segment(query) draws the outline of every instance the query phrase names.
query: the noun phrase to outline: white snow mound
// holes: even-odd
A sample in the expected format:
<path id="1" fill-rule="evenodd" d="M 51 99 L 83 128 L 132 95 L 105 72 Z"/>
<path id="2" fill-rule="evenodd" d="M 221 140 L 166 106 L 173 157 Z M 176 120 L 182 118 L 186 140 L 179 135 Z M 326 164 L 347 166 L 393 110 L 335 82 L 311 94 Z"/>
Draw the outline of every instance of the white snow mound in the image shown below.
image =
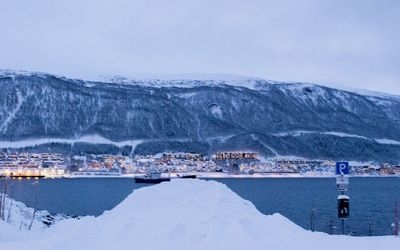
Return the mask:
<path id="1" fill-rule="evenodd" d="M 304 230 L 280 215 L 263 215 L 249 202 L 241 198 L 224 185 L 213 181 L 193 180 L 175 180 L 170 182 L 136 190 L 115 208 L 98 217 L 85 217 L 79 220 L 73 219 L 61 221 L 43 232 L 36 232 L 34 239 L 21 234 L 20 240 L 16 241 L 17 237 L 1 238 L 0 249 L 28 249 L 32 250 L 55 249 L 59 250 L 76 249 L 116 250 L 123 249 L 157 250 L 170 249 L 230 249 L 289 249 L 293 250 L 320 249 L 329 250 L 336 249 L 400 249 L 400 240 L 393 237 L 382 237 L 356 238 L 344 236 L 330 236 L 326 234 L 309 232 Z M 0 230 L 8 228 L 0 223 Z"/>
<path id="2" fill-rule="evenodd" d="M 44 210 L 36 210 L 36 211 L 32 208 L 25 205 L 24 203 L 10 199 L 7 195 L 4 200 L 4 218 L 7 223 L 12 225 L 20 230 L 25 231 L 29 230 L 34 231 L 38 231 L 47 229 L 51 225 L 62 220 L 67 218 L 67 216 L 59 215 L 51 215 L 48 211 Z"/>

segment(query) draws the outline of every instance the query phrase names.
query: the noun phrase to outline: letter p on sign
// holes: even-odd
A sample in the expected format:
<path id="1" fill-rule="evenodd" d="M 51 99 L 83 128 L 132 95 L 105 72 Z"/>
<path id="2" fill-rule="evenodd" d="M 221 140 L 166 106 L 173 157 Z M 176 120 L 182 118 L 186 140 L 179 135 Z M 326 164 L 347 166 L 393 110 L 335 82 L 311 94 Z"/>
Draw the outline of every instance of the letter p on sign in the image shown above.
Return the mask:
<path id="1" fill-rule="evenodd" d="M 349 163 L 347 162 L 337 162 L 336 165 L 336 175 L 348 175 L 349 173 Z"/>

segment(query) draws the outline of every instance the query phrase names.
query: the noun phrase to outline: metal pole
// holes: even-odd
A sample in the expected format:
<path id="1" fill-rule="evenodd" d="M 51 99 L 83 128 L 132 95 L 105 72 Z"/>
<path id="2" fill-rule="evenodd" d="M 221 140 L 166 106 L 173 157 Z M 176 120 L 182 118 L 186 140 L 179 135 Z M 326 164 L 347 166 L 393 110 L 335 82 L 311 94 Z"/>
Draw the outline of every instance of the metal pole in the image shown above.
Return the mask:
<path id="1" fill-rule="evenodd" d="M 344 235 L 344 219 L 341 219 L 341 234 Z"/>
<path id="2" fill-rule="evenodd" d="M 398 237 L 399 235 L 399 228 L 398 213 L 397 199 L 395 202 L 395 216 L 394 227 L 394 231 L 395 237 Z"/>
<path id="3" fill-rule="evenodd" d="M 341 234 L 344 235 L 344 219 L 341 219 Z M 344 195 L 344 191 L 341 191 L 341 195 Z"/>
<path id="4" fill-rule="evenodd" d="M 368 235 L 371 236 L 372 236 L 372 219 L 370 216 L 368 219 Z"/>

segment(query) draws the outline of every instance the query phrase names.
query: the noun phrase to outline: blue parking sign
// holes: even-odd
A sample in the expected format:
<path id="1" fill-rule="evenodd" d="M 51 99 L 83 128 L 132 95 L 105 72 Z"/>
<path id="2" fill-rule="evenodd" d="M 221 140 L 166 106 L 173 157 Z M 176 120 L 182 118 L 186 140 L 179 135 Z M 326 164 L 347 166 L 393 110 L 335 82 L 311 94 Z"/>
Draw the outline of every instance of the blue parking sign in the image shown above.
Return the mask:
<path id="1" fill-rule="evenodd" d="M 349 173 L 349 162 L 337 162 L 336 165 L 336 175 L 348 175 Z"/>

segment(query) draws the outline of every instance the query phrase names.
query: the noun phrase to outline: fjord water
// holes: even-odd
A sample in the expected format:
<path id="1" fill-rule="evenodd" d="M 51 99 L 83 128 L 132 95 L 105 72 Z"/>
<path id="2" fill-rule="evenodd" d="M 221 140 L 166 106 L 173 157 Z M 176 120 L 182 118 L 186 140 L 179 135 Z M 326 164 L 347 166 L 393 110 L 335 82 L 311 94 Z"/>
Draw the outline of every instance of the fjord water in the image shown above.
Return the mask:
<path id="1" fill-rule="evenodd" d="M 340 229 L 340 222 L 337 218 L 337 194 L 334 178 L 279 178 L 257 179 L 236 179 L 215 179 L 217 181 L 225 184 L 242 197 L 250 201 L 264 214 L 280 213 L 304 228 L 330 233 L 338 234 Z M 61 213 L 80 216 L 87 215 L 100 215 L 106 210 L 112 209 L 135 189 L 145 187 L 149 184 L 136 184 L 133 179 L 117 178 L 83 178 L 81 179 L 40 179 L 37 185 L 34 180 L 10 180 L 11 187 L 8 195 L 13 195 L 14 199 L 24 202 L 28 205 L 47 210 L 52 213 Z M 350 219 L 346 221 L 346 232 L 356 235 L 387 235 L 392 234 L 391 224 L 394 220 L 394 203 L 396 199 L 400 202 L 400 178 L 350 178 L 350 189 L 348 193 L 350 197 Z M 34 201 L 36 186 L 38 191 L 38 200 Z"/>

